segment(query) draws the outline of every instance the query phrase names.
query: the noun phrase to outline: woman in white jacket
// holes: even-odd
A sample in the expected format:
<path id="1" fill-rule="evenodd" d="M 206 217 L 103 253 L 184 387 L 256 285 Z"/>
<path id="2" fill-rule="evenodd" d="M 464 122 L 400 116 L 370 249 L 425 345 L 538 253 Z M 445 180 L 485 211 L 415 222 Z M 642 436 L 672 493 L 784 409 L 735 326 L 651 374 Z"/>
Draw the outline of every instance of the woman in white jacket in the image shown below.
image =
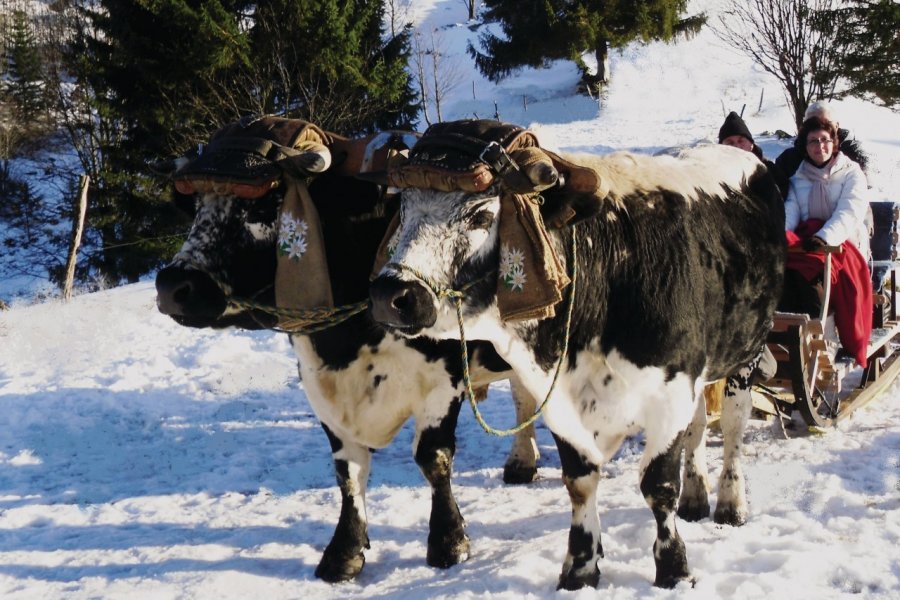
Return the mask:
<path id="1" fill-rule="evenodd" d="M 859 165 L 838 151 L 837 126 L 816 116 L 803 122 L 798 135 L 805 141 L 805 154 L 803 162 L 791 179 L 785 206 L 786 230 L 793 231 L 800 223 L 809 219 L 821 219 L 825 223 L 813 236 L 804 240 L 803 248 L 811 252 L 821 245 L 839 245 L 849 239 L 866 259 L 869 255 L 869 238 L 866 217 L 869 210 L 866 178 Z"/>
<path id="2" fill-rule="evenodd" d="M 788 236 L 790 244 L 799 244 L 808 254 L 789 254 L 786 264 L 784 287 L 779 309 L 791 312 L 805 312 L 816 318 L 821 312 L 821 297 L 817 288 L 823 277 L 821 255 L 814 252 L 823 245 L 838 246 L 847 242 L 844 254 L 832 258 L 830 309 L 834 314 L 834 321 L 843 348 L 863 366 L 867 364 L 867 345 L 872 329 L 872 288 L 867 260 L 869 253 L 867 182 L 860 166 L 838 150 L 837 125 L 815 116 L 803 122 L 798 135 L 805 141 L 803 162 L 791 179 L 785 206 L 786 230 L 797 234 Z M 832 338 L 826 329 L 826 339 Z"/>

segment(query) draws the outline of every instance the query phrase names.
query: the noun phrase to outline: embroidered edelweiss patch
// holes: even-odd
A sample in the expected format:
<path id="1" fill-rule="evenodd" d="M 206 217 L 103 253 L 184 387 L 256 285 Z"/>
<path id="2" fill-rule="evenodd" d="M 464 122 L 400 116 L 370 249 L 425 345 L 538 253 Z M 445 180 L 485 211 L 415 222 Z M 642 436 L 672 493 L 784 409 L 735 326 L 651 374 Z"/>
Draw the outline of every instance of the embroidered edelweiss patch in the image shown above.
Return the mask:
<path id="1" fill-rule="evenodd" d="M 307 250 L 307 237 L 308 225 L 305 220 L 293 218 L 290 214 L 282 214 L 280 220 L 278 238 L 278 254 L 284 255 L 293 260 L 300 260 Z"/>
<path id="2" fill-rule="evenodd" d="M 519 249 L 502 244 L 500 254 L 500 277 L 507 287 L 514 291 L 523 291 L 526 280 L 526 275 L 524 271 L 524 253 Z"/>
<path id="3" fill-rule="evenodd" d="M 396 251 L 397 247 L 399 243 L 399 230 L 394 232 L 394 233 L 389 240 L 385 251 L 387 255 L 388 260 L 392 259 Z"/>

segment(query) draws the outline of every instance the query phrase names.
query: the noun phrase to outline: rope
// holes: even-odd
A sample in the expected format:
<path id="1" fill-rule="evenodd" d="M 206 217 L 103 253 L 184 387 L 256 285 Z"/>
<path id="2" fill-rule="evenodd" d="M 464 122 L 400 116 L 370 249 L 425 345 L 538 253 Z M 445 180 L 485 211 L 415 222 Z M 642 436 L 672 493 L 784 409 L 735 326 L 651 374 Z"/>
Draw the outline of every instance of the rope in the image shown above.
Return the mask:
<path id="1" fill-rule="evenodd" d="M 428 286 L 439 299 L 448 298 L 454 301 L 460 335 L 462 364 L 465 389 L 476 420 L 485 432 L 497 436 L 506 436 L 515 434 L 534 424 L 543 413 L 551 397 L 556 385 L 563 361 L 567 355 L 577 274 L 576 254 L 577 250 L 577 241 L 574 228 L 570 245 L 571 281 L 566 317 L 562 350 L 556 365 L 554 375 L 545 398 L 533 415 L 510 429 L 496 429 L 487 423 L 478 408 L 471 382 L 462 313 L 462 302 L 465 292 L 480 280 L 468 283 L 459 291 L 441 287 L 415 269 L 398 263 L 389 263 L 389 267 L 410 272 Z"/>
<path id="2" fill-rule="evenodd" d="M 316 333 L 337 325 L 366 310 L 369 306 L 369 300 L 336 307 L 324 307 L 305 309 L 282 308 L 259 302 L 251 298 L 242 298 L 229 295 L 225 291 L 229 286 L 213 275 L 208 274 L 223 292 L 230 307 L 255 310 L 278 317 L 279 324 L 265 328 L 275 331 L 291 334 L 307 334 Z"/>
<path id="3" fill-rule="evenodd" d="M 279 318 L 278 325 L 268 328 L 275 331 L 292 334 L 307 334 L 319 332 L 337 325 L 366 310 L 370 304 L 368 300 L 337 307 L 301 309 L 280 308 L 246 299 L 230 297 L 228 301 L 230 305 L 238 308 L 253 309 L 273 315 Z"/>

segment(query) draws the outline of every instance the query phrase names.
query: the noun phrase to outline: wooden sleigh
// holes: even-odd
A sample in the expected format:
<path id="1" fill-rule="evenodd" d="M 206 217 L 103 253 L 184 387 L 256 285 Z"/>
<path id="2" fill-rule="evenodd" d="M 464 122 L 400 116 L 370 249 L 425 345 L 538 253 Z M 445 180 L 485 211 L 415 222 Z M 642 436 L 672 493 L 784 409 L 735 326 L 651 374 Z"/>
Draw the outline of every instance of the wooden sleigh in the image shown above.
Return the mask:
<path id="1" fill-rule="evenodd" d="M 878 397 L 900 373 L 900 324 L 897 306 L 897 270 L 900 266 L 897 254 L 897 223 L 900 210 L 891 202 L 872 203 L 875 228 L 871 243 L 874 260 L 870 264 L 873 288 L 873 330 L 867 348 L 868 366 L 864 369 L 856 367 L 853 359 L 843 353 L 829 330 L 833 330 L 832 316 L 827 315 L 830 297 L 831 254 L 841 249 L 832 247 L 826 249 L 822 312 L 816 319 L 805 314 L 776 313 L 767 344 L 777 362 L 777 371 L 771 379 L 753 387 L 754 408 L 781 417 L 790 417 L 795 410 L 810 427 L 827 427 L 836 425 L 855 411 Z"/>

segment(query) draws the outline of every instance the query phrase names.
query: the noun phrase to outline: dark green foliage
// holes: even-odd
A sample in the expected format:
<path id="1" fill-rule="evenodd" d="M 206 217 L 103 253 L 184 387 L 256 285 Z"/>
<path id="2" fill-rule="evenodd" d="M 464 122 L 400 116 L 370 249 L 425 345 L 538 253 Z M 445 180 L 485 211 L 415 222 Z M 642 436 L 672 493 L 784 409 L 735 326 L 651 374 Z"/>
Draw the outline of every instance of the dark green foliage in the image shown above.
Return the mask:
<path id="1" fill-rule="evenodd" d="M 294 0 L 273 0 L 258 7 L 251 36 L 253 62 L 244 79 L 260 82 L 262 112 L 288 115 L 307 119 L 327 129 L 346 134 L 355 134 L 379 128 L 410 128 L 413 124 L 418 107 L 410 76 L 406 70 L 410 52 L 410 32 L 408 28 L 384 42 L 384 3 L 364 0 L 320 0 L 316 2 L 298 2 Z"/>
<path id="2" fill-rule="evenodd" d="M 8 80 L 5 91 L 12 99 L 20 119 L 28 121 L 34 119 L 46 106 L 45 79 L 40 51 L 28 15 L 22 10 L 15 10 L 12 14 L 10 29 L 6 43 L 7 71 Z"/>
<path id="3" fill-rule="evenodd" d="M 237 65 L 250 64 L 248 35 L 240 28 L 240 17 L 249 2 L 238 0 L 158 0 L 151 2 L 135 2 L 131 0 L 102 0 L 96 10 L 90 1 L 81 2 L 88 28 L 73 49 L 73 56 L 82 62 L 79 71 L 100 102 L 121 122 L 122 138 L 118 146 L 122 154 L 133 157 L 135 167 L 142 166 L 144 158 L 172 153 L 187 137 L 201 136 L 220 123 L 204 121 L 208 114 L 194 99 L 213 97 L 214 86 L 226 80 Z"/>
<path id="4" fill-rule="evenodd" d="M 263 3 L 240 0 L 157 0 L 137 3 L 132 0 L 80 0 L 71 20 L 74 34 L 67 53 L 66 73 L 79 84 L 63 106 L 69 135 L 75 144 L 85 171 L 92 177 L 86 238 L 93 246 L 104 249 L 86 258 L 90 267 L 110 281 L 132 281 L 175 253 L 176 238 L 171 237 L 187 228 L 167 206 L 165 183 L 150 176 L 148 162 L 183 152 L 206 140 L 220 126 L 249 114 L 277 114 L 305 118 L 337 133 L 354 134 L 381 128 L 410 127 L 417 112 L 417 103 L 406 68 L 410 33 L 407 29 L 386 42 L 383 38 L 383 3 L 361 0 L 273 0 Z"/>
<path id="5" fill-rule="evenodd" d="M 578 0 L 547 0 L 539 2 L 521 2 L 517 0 L 485 0 L 485 20 L 499 22 L 505 36 L 498 36 L 488 32 L 480 34 L 479 40 L 483 53 L 470 45 L 468 50 L 480 71 L 494 82 L 510 74 L 512 70 L 524 66 L 541 67 L 549 60 L 560 59 L 572 60 L 582 69 L 584 82 L 592 86 L 609 81 L 605 65 L 609 48 L 620 48 L 633 41 L 671 40 L 675 35 L 695 33 L 705 22 L 705 15 L 681 18 L 687 4 L 687 0 L 638 0 L 632 1 Z M 598 60 L 598 74 L 590 76 L 581 57 L 584 52 L 592 52 Z"/>
<path id="6" fill-rule="evenodd" d="M 84 2 L 67 13 L 70 39 L 63 53 L 64 76 L 75 84 L 60 96 L 59 119 L 79 157 L 83 171 L 91 178 L 84 238 L 85 251 L 79 255 L 79 272 L 112 285 L 136 281 L 141 275 L 158 266 L 173 253 L 173 237 L 183 233 L 187 226 L 164 201 L 168 194 L 166 182 L 151 177 L 146 166 L 148 157 L 169 153 L 171 140 L 166 134 L 166 127 L 192 123 L 190 110 L 168 111 L 161 106 L 171 89 L 160 60 L 172 61 L 166 66 L 173 72 L 178 72 L 182 63 L 172 54 L 155 55 L 140 44 L 136 31 L 165 31 L 162 22 L 155 22 L 146 14 L 135 15 L 137 3 L 125 2 L 117 5 L 112 13 L 93 12 L 91 2 Z M 164 38 L 176 48 L 189 32 L 182 31 L 171 39 Z M 131 27 L 115 18 L 126 14 L 134 20 Z M 102 33 L 109 26 L 119 37 Z M 180 15 L 183 24 L 188 17 Z M 161 78 L 155 84 L 151 77 Z M 70 197 L 77 198 L 77 189 Z"/>
<path id="7" fill-rule="evenodd" d="M 850 88 L 843 94 L 877 99 L 883 105 L 894 106 L 900 104 L 900 3 L 892 0 L 853 0 L 851 4 L 826 13 L 820 23 L 819 27 L 834 27 L 837 33 L 837 39 L 848 48 L 836 66 L 838 74 L 849 82 Z"/>
<path id="8" fill-rule="evenodd" d="M 0 245 L 0 251 L 5 260 L 0 261 L 0 278 L 25 277 L 43 280 L 49 272 L 63 269 L 66 255 L 66 239 L 65 226 L 60 226 L 67 218 L 53 204 L 37 193 L 27 181 L 13 177 L 9 169 L 9 161 L 0 161 Z"/>

